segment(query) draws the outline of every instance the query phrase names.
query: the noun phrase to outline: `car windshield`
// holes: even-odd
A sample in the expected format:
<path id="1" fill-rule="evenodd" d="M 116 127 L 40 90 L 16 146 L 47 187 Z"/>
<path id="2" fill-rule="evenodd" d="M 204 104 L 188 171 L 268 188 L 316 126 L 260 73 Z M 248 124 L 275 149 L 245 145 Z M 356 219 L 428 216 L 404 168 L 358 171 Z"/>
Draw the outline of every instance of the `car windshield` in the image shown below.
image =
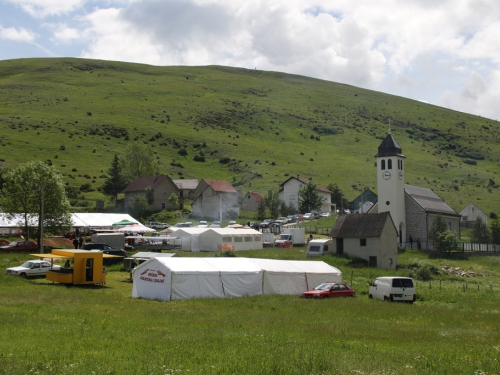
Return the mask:
<path id="1" fill-rule="evenodd" d="M 330 284 L 322 284 L 318 286 L 313 289 L 318 290 L 324 291 L 329 290 L 330 290 L 330 289 L 332 285 Z"/>
<path id="2" fill-rule="evenodd" d="M 20 267 L 29 268 L 31 268 L 35 263 L 31 261 L 27 261 L 20 266 Z"/>
<path id="3" fill-rule="evenodd" d="M 18 242 L 19 241 L 15 241 L 13 242 L 12 242 L 8 245 L 11 246 L 17 246 Z"/>

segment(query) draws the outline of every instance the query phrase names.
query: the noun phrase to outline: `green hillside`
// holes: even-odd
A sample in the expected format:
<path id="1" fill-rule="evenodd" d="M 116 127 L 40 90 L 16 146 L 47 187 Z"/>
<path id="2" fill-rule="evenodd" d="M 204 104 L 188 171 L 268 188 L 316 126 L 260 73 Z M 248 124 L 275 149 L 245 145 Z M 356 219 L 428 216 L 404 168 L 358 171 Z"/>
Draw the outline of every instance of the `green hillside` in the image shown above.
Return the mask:
<path id="1" fill-rule="evenodd" d="M 398 97 L 345 85 L 289 74 L 217 66 L 199 67 L 160 67 L 107 61 L 57 58 L 0 61 L 0 163 L 9 168 L 30 160 L 48 160 L 61 172 L 68 183 L 78 187 L 88 182 L 95 190 L 100 186 L 115 154 L 120 155 L 131 141 L 143 142 L 154 148 L 163 173 L 176 178 L 204 178 L 227 179 L 244 192 L 250 189 L 264 193 L 271 188 L 275 189 L 290 175 L 299 175 L 321 184 L 337 183 L 351 201 L 364 186 L 376 191 L 374 156 L 381 141 L 386 135 L 390 118 L 392 131 L 406 156 L 406 177 L 408 183 L 432 189 L 458 211 L 471 201 L 487 212 L 500 212 L 498 194 L 500 149 L 499 122 Z M 103 198 L 97 191 L 85 194 L 88 199 Z M 205 162 L 193 161 L 195 155 L 204 155 Z M 189 151 L 185 157 L 177 153 L 182 147 Z"/>

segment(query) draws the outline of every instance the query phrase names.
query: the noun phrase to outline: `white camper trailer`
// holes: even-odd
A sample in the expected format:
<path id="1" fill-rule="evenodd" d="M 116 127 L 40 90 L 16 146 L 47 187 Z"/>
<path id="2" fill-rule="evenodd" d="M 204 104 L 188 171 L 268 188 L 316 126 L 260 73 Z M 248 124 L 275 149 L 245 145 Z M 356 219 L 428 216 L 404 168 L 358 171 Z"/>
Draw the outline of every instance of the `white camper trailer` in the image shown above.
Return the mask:
<path id="1" fill-rule="evenodd" d="M 326 254 L 332 254 L 334 251 L 333 245 L 333 241 L 330 237 L 329 239 L 314 239 L 309 241 L 307 251 L 307 257 L 319 257 Z"/>

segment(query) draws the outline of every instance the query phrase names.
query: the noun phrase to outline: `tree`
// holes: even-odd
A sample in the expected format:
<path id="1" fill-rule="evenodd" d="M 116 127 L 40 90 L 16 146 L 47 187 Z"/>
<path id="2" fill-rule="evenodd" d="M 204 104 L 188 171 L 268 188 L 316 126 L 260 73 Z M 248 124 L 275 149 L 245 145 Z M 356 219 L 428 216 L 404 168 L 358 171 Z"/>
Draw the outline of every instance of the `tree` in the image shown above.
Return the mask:
<path id="1" fill-rule="evenodd" d="M 444 220 L 441 215 L 442 214 L 438 214 L 432 223 L 428 234 L 430 240 L 433 241 L 437 241 L 438 239 L 439 234 L 447 230 L 446 222 Z"/>
<path id="2" fill-rule="evenodd" d="M 323 200 L 317 189 L 316 185 L 311 181 L 302 187 L 299 191 L 299 211 L 305 213 L 305 212 L 320 211 L 323 201 Z"/>
<path id="3" fill-rule="evenodd" d="M 24 221 L 24 233 L 28 240 L 31 233 L 29 233 L 30 223 L 38 222 L 38 243 L 40 243 L 40 239 L 43 223 L 43 229 L 54 233 L 65 231 L 71 226 L 70 205 L 65 193 L 65 187 L 62 177 L 54 167 L 48 165 L 41 161 L 33 161 L 21 165 L 17 168 L 5 174 L 5 180 L 2 192 L 2 205 L 5 212 L 12 216 L 17 213 L 22 213 Z"/>
<path id="4" fill-rule="evenodd" d="M 489 243 L 490 241 L 490 234 L 488 226 L 484 223 L 480 217 L 477 217 L 477 218 L 472 229 L 471 236 L 471 242 L 476 243 L 482 243 L 480 244 Z"/>
<path id="5" fill-rule="evenodd" d="M 134 197 L 131 203 L 130 207 L 131 215 L 138 220 L 141 218 L 148 209 L 148 204 L 147 199 L 143 196 L 138 195 Z"/>
<path id="6" fill-rule="evenodd" d="M 154 202 L 154 192 L 151 187 L 152 186 L 147 186 L 145 189 L 145 197 L 147 201 L 148 205 L 152 205 Z"/>
<path id="7" fill-rule="evenodd" d="M 491 221 L 490 225 L 491 239 L 494 244 L 500 244 L 500 224 L 498 220 L 499 219 L 495 219 Z"/>
<path id="8" fill-rule="evenodd" d="M 336 183 L 331 183 L 327 185 L 327 189 L 331 191 L 332 192 L 331 197 L 331 202 L 336 208 L 342 214 L 341 210 L 347 208 L 349 203 L 347 199 L 343 197 L 343 195 L 342 191 L 338 186 Z"/>
<path id="9" fill-rule="evenodd" d="M 442 251 L 448 251 L 457 250 L 459 242 L 455 234 L 447 229 L 446 223 L 440 214 L 438 214 L 431 225 L 429 232 L 429 239 L 434 242 L 437 250 Z"/>
<path id="10" fill-rule="evenodd" d="M 153 150 L 145 145 L 137 142 L 136 142 L 127 146 L 124 154 L 121 159 L 121 166 L 124 174 L 128 180 L 133 180 L 137 178 L 154 176 L 159 174 L 160 167 L 158 163 L 156 162 Z"/>
<path id="11" fill-rule="evenodd" d="M 263 200 L 258 203 L 257 212 L 257 219 L 260 220 L 264 220 L 266 215 L 266 208 L 265 201 Z"/>
<path id="12" fill-rule="evenodd" d="M 267 198 L 265 199 L 265 203 L 266 207 L 269 211 L 270 216 L 273 218 L 278 217 L 281 203 L 281 199 L 279 197 L 279 192 L 275 190 L 270 190 L 269 189 Z"/>
<path id="13" fill-rule="evenodd" d="M 169 196 L 168 201 L 172 207 L 177 207 L 179 203 L 179 201 L 178 196 L 174 193 L 173 193 Z"/>
<path id="14" fill-rule="evenodd" d="M 120 160 L 116 154 L 115 155 L 110 168 L 107 173 L 108 174 L 105 180 L 104 184 L 101 188 L 102 193 L 112 198 L 116 202 L 118 194 L 124 190 L 128 183 L 127 179 L 124 174 Z"/>

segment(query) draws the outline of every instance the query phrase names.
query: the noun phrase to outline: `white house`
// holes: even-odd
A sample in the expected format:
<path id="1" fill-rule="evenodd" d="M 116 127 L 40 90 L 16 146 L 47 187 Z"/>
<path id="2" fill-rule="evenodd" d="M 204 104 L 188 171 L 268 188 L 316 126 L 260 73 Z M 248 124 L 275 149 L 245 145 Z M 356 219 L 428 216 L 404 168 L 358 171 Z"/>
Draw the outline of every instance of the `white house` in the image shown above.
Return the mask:
<path id="1" fill-rule="evenodd" d="M 280 185 L 279 194 L 280 199 L 288 206 L 291 204 L 298 210 L 300 201 L 299 192 L 298 191 L 311 181 L 306 179 L 298 177 L 294 177 L 294 176 L 289 178 Z M 320 185 L 316 183 L 316 187 L 319 194 L 322 197 L 323 203 L 320 210 L 322 212 L 331 212 L 331 196 L 332 192 Z"/>

